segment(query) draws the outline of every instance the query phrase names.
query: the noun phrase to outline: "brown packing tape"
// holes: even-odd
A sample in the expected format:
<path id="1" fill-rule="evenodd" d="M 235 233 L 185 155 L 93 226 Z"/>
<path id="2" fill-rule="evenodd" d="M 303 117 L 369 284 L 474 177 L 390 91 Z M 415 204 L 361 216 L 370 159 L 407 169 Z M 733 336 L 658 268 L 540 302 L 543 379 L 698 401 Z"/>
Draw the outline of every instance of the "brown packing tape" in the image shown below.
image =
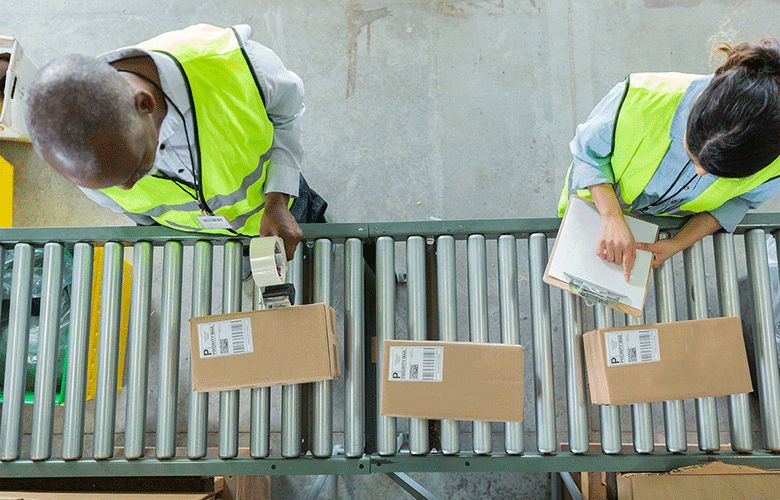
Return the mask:
<path id="1" fill-rule="evenodd" d="M 595 368 L 605 362 L 603 351 L 601 347 L 600 336 L 596 335 L 590 335 L 583 338 L 587 338 L 590 345 L 590 349 L 586 349 L 586 367 L 588 374 L 589 386 L 591 399 L 592 403 L 597 401 L 602 402 L 608 401 L 608 383 L 601 371 Z"/>
<path id="2" fill-rule="evenodd" d="M 339 355 L 338 336 L 336 312 L 331 307 L 329 316 L 330 318 L 330 324 L 328 338 L 331 357 L 331 373 L 337 378 L 341 378 L 341 367 Z"/>

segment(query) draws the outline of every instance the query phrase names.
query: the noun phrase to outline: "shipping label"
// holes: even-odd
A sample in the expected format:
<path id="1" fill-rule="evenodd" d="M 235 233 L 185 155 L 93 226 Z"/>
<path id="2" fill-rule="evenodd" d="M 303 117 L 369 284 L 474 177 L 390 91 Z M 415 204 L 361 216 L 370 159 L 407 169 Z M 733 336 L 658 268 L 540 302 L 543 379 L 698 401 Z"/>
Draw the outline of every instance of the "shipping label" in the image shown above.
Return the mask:
<path id="1" fill-rule="evenodd" d="M 400 381 L 427 381 L 438 382 L 442 381 L 443 351 L 443 346 L 390 346 L 390 355 L 389 380 Z"/>
<path id="2" fill-rule="evenodd" d="M 660 353 L 657 329 L 646 329 L 642 330 L 620 331 L 605 332 L 606 353 L 608 366 L 614 366 L 653 362 L 660 361 Z"/>
<path id="3" fill-rule="evenodd" d="M 198 326 L 198 333 L 200 352 L 200 358 L 206 358 L 249 353 L 253 352 L 251 325 L 250 318 L 238 318 L 236 319 L 200 324 Z"/>

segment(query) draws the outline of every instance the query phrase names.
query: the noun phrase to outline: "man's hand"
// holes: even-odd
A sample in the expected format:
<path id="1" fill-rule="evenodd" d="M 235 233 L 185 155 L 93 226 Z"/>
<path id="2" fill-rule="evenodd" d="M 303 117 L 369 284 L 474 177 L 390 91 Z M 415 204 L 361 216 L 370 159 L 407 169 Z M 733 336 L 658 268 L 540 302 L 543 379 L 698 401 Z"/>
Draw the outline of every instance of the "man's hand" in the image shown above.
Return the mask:
<path id="1" fill-rule="evenodd" d="M 303 233 L 297 222 L 288 209 L 288 205 L 290 196 L 282 193 L 272 192 L 266 194 L 265 206 L 260 225 L 259 236 L 280 236 L 284 242 L 287 259 L 292 260 L 294 256 L 297 245 L 303 238 Z"/>
<path id="2" fill-rule="evenodd" d="M 611 262 L 614 262 L 623 265 L 624 276 L 625 282 L 629 281 L 636 257 L 636 244 L 631 231 L 625 221 L 624 217 L 620 213 L 615 217 L 608 216 L 602 217 L 602 223 L 597 248 L 597 256 Z"/>

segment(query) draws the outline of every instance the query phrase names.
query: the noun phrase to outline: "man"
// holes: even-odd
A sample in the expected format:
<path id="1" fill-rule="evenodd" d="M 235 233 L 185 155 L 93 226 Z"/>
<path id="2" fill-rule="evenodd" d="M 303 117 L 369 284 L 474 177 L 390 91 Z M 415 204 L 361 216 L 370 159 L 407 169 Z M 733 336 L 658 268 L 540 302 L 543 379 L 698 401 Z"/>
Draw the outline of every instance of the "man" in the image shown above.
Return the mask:
<path id="1" fill-rule="evenodd" d="M 45 161 L 97 203 L 128 216 L 140 225 L 159 224 L 182 230 L 231 235 L 260 236 L 279 235 L 284 241 L 287 255 L 291 260 L 302 235 L 298 222 L 324 222 L 325 201 L 310 189 L 299 172 L 303 151 L 300 120 L 305 110 L 301 78 L 287 70 L 273 51 L 248 39 L 252 30 L 246 24 L 227 29 L 198 25 L 161 35 L 139 45 L 107 53 L 96 59 L 74 54 L 53 61 L 40 70 L 29 85 L 25 101 L 25 118 L 33 145 Z"/>

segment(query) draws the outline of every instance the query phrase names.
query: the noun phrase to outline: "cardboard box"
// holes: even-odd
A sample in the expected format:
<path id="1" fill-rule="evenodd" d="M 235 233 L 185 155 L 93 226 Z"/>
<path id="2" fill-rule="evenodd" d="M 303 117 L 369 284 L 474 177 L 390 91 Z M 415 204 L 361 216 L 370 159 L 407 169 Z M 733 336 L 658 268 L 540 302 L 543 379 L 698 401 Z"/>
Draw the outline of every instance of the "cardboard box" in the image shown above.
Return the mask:
<path id="1" fill-rule="evenodd" d="M 747 500 L 776 498 L 780 487 L 780 471 L 737 465 L 726 464 L 722 462 L 713 462 L 703 465 L 690 466 L 665 473 L 632 473 L 618 474 L 618 499 L 623 500 L 683 500 L 696 499 L 719 500 Z"/>
<path id="2" fill-rule="evenodd" d="M 752 387 L 739 317 L 720 318 L 598 329 L 584 334 L 583 339 L 591 401 L 593 404 L 616 405 L 725 395 L 752 392 Z"/>
<path id="3" fill-rule="evenodd" d="M 17 39 L 13 37 L 0 35 L 0 55 L 2 55 L 3 62 L 0 67 L 6 69 L 0 77 L 5 76 L 5 84 L 0 87 L 0 141 L 4 139 L 29 142 L 29 138 L 23 114 L 23 99 L 27 87 L 38 69 L 37 65 L 31 61 Z"/>
<path id="4" fill-rule="evenodd" d="M 213 500 L 215 497 L 215 493 L 127 493 L 105 492 L 100 493 L 90 492 L 0 492 L 0 500 Z"/>
<path id="5" fill-rule="evenodd" d="M 338 347 L 335 311 L 323 303 L 191 318 L 190 325 L 192 377 L 193 390 L 201 392 L 301 383 L 338 378 L 341 374 Z"/>
<path id="6" fill-rule="evenodd" d="M 523 421 L 523 389 L 524 347 L 519 345 L 454 342 L 387 340 L 383 344 L 381 407 L 381 415 L 419 418 L 488 421 Z"/>

